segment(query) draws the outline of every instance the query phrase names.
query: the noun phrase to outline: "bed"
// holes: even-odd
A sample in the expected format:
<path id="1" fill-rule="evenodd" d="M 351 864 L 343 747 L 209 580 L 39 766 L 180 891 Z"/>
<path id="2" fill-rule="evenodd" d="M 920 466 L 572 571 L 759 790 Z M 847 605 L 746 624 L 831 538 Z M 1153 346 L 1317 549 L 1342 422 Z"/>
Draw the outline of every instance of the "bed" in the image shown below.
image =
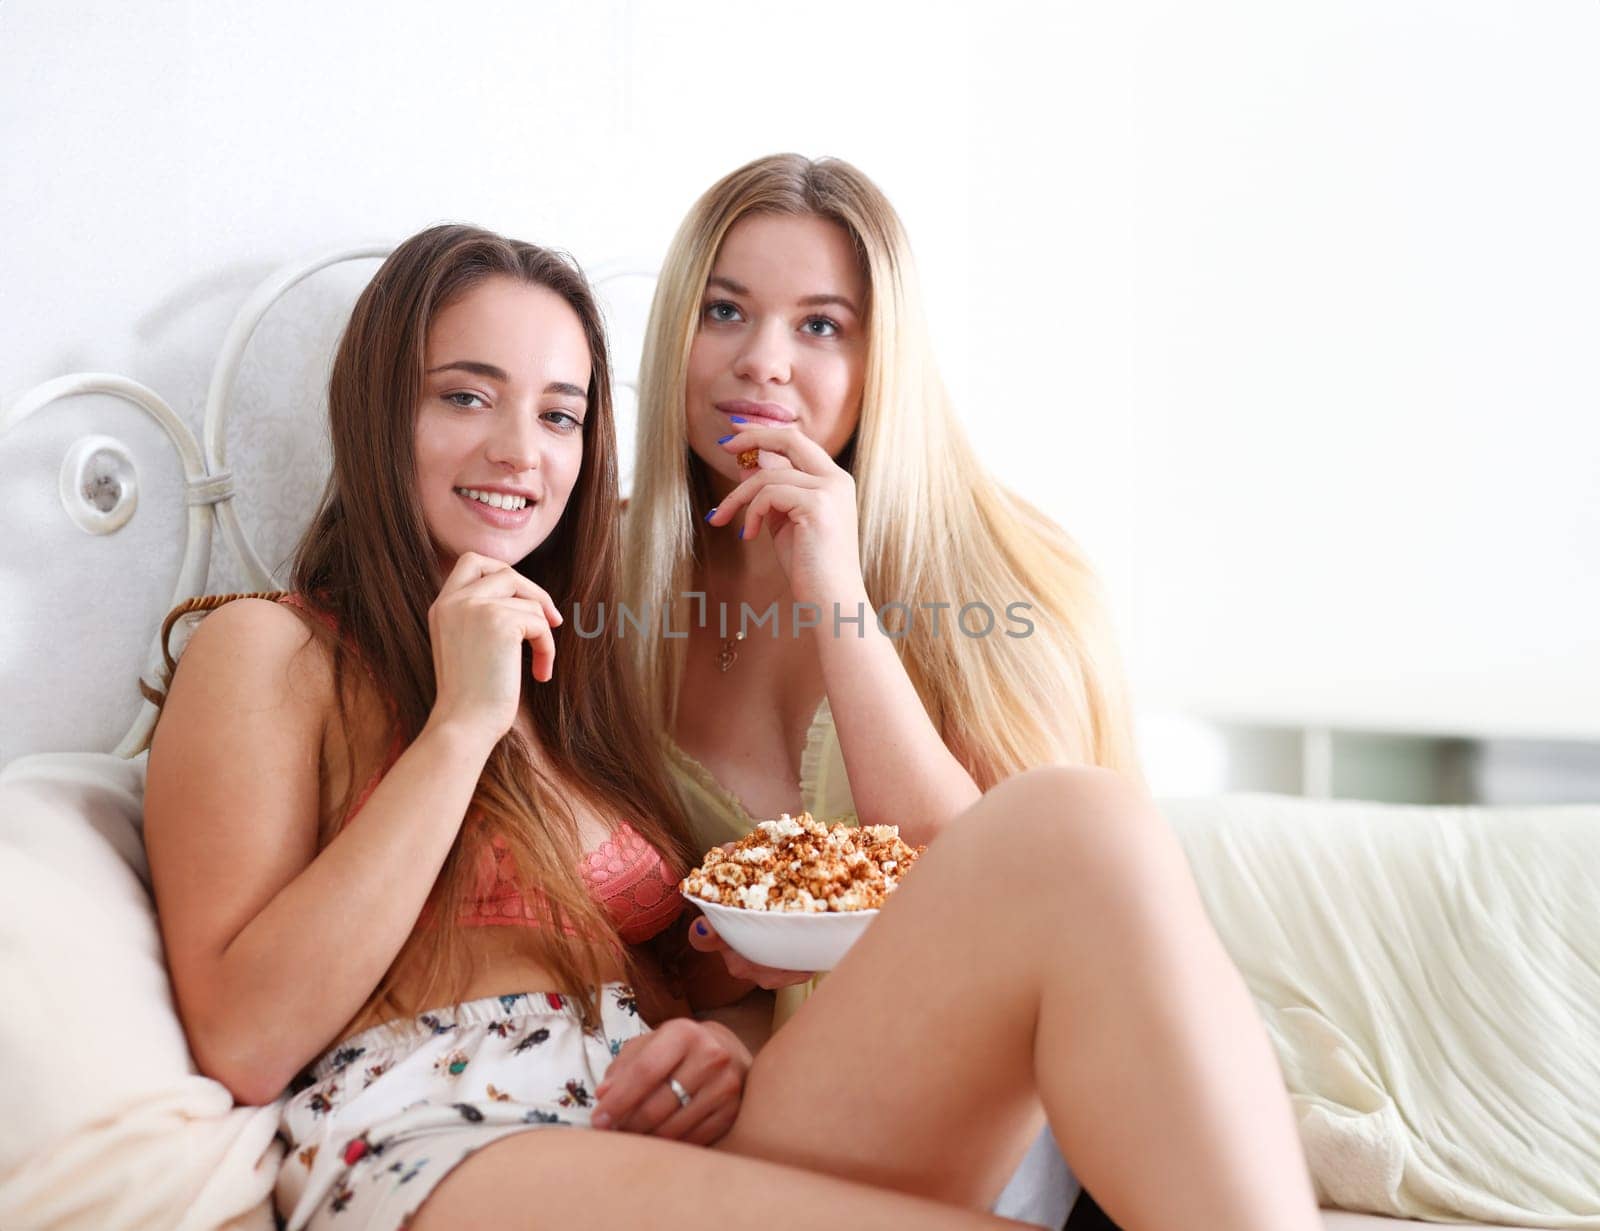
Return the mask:
<path id="1" fill-rule="evenodd" d="M 28 391 L 0 411 L 0 656 L 6 688 L 0 714 L 0 956 L 8 995 L 0 1017 L 0 1227 L 270 1228 L 276 1109 L 234 1107 L 224 1088 L 195 1072 L 171 1006 L 140 837 L 141 747 L 155 719 L 136 684 L 160 678 L 156 633 L 167 610 L 192 596 L 281 589 L 286 558 L 322 484 L 327 464 L 322 387 L 343 317 L 385 245 L 321 252 L 275 272 L 244 298 L 200 395 L 176 402 L 114 373 L 69 374 Z M 1327 1212 L 1327 1227 L 1355 1231 L 1408 1225 L 1383 1213 L 1476 1225 L 1600 1227 L 1600 893 L 1600 806 L 1535 809 L 1401 808 L 1260 796 L 1163 801 L 1186 847 L 1212 914 L 1257 997 L 1284 1066 L 1322 1198 L 1352 1210 Z M 636 355 L 651 284 L 650 271 L 616 265 L 592 271 L 621 355 Z M 632 380 L 619 370 L 619 420 L 629 436 Z"/>

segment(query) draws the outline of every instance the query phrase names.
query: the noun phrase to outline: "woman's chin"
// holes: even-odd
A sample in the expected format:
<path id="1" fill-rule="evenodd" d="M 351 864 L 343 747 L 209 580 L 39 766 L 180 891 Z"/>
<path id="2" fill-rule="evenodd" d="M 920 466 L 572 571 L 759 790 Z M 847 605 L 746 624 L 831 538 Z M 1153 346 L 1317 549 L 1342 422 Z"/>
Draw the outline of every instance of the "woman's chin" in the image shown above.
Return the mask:
<path id="1" fill-rule="evenodd" d="M 741 470 L 735 457 L 719 451 L 709 457 L 691 446 L 691 452 L 704 469 L 714 499 L 720 499 L 731 491 L 748 476 L 748 472 Z"/>
<path id="2" fill-rule="evenodd" d="M 447 564 L 446 573 L 463 554 L 469 553 L 514 566 L 537 550 L 546 539 L 548 535 L 508 534 L 502 533 L 467 536 L 439 545 L 440 561 Z"/>

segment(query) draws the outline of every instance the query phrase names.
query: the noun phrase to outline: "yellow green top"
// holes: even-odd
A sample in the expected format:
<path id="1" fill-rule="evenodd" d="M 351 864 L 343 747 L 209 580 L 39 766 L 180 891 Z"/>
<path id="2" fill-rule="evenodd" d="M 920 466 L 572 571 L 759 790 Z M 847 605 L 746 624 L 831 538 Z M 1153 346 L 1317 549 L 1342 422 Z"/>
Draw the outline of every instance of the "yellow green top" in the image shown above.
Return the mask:
<path id="1" fill-rule="evenodd" d="M 724 787 L 706 767 L 669 740 L 667 745 L 670 773 L 686 810 L 694 835 L 702 849 L 742 838 L 763 818 L 752 817 L 738 798 Z M 821 699 L 808 730 L 801 760 L 799 782 L 802 809 L 823 823 L 844 820 L 854 824 L 855 807 L 827 697 Z"/>
<path id="2" fill-rule="evenodd" d="M 690 826 L 701 849 L 736 840 L 751 832 L 759 819 L 751 816 L 737 797 L 725 788 L 705 766 L 669 740 L 667 744 L 669 771 L 689 819 Z M 802 810 L 823 822 L 843 821 L 855 825 L 856 812 L 836 729 L 826 696 L 818 705 L 806 735 L 801 761 L 799 782 Z M 814 982 L 779 990 L 776 996 L 774 1028 L 790 1017 L 812 990 Z"/>

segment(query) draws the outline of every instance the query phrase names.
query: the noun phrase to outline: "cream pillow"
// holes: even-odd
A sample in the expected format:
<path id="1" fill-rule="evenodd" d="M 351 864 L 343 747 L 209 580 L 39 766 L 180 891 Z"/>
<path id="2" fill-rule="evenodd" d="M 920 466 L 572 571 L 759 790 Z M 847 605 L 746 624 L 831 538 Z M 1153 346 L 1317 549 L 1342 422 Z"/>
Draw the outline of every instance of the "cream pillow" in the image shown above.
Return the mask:
<path id="1" fill-rule="evenodd" d="M 274 1140 L 277 1108 L 235 1108 L 225 1087 L 196 1073 L 173 1003 L 151 899 L 140 828 L 144 764 L 101 754 L 43 754 L 15 760 L 0 773 L 0 1070 L 0 1226 L 22 1228 L 272 1228 L 270 1193 L 282 1147 Z"/>

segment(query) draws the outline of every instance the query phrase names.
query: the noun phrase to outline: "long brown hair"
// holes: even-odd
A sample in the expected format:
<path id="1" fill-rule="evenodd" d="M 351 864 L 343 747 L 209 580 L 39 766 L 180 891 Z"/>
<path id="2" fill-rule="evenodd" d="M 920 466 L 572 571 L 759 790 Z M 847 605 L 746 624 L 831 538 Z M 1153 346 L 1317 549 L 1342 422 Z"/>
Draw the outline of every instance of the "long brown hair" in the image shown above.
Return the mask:
<path id="1" fill-rule="evenodd" d="M 437 695 L 427 613 L 444 579 L 425 524 L 415 480 L 414 421 L 423 386 L 426 333 L 439 311 L 490 277 L 507 277 L 554 291 L 573 309 L 584 328 L 592 363 L 581 468 L 564 514 L 547 540 L 514 567 L 548 591 L 562 611 L 616 604 L 620 591 L 620 534 L 614 415 L 606 339 L 597 305 L 580 271 L 555 252 L 468 226 L 446 225 L 424 231 L 401 244 L 383 264 L 354 307 L 333 364 L 329 396 L 333 468 L 323 499 L 293 558 L 293 589 L 331 617 L 341 636 L 331 642 L 335 687 L 348 739 L 352 683 L 370 674 L 381 686 L 396 732 L 407 743 L 421 733 Z M 558 663 L 552 681 L 539 685 L 525 669 L 522 701 L 547 770 L 536 767 L 531 750 L 513 729 L 492 752 L 418 926 L 363 1010 L 402 1015 L 458 999 L 468 968 L 459 914 L 477 890 L 488 843 L 498 837 L 540 916 L 540 928 L 525 930 L 529 950 L 577 1000 L 591 1025 L 597 1018 L 596 987 L 626 948 L 614 923 L 583 883 L 576 818 L 563 799 L 577 792 L 604 812 L 626 820 L 674 866 L 693 857 L 690 838 L 622 653 L 612 637 L 580 638 L 571 619 L 554 631 Z M 425 1004 L 399 1004 L 394 989 L 420 975 Z"/>

